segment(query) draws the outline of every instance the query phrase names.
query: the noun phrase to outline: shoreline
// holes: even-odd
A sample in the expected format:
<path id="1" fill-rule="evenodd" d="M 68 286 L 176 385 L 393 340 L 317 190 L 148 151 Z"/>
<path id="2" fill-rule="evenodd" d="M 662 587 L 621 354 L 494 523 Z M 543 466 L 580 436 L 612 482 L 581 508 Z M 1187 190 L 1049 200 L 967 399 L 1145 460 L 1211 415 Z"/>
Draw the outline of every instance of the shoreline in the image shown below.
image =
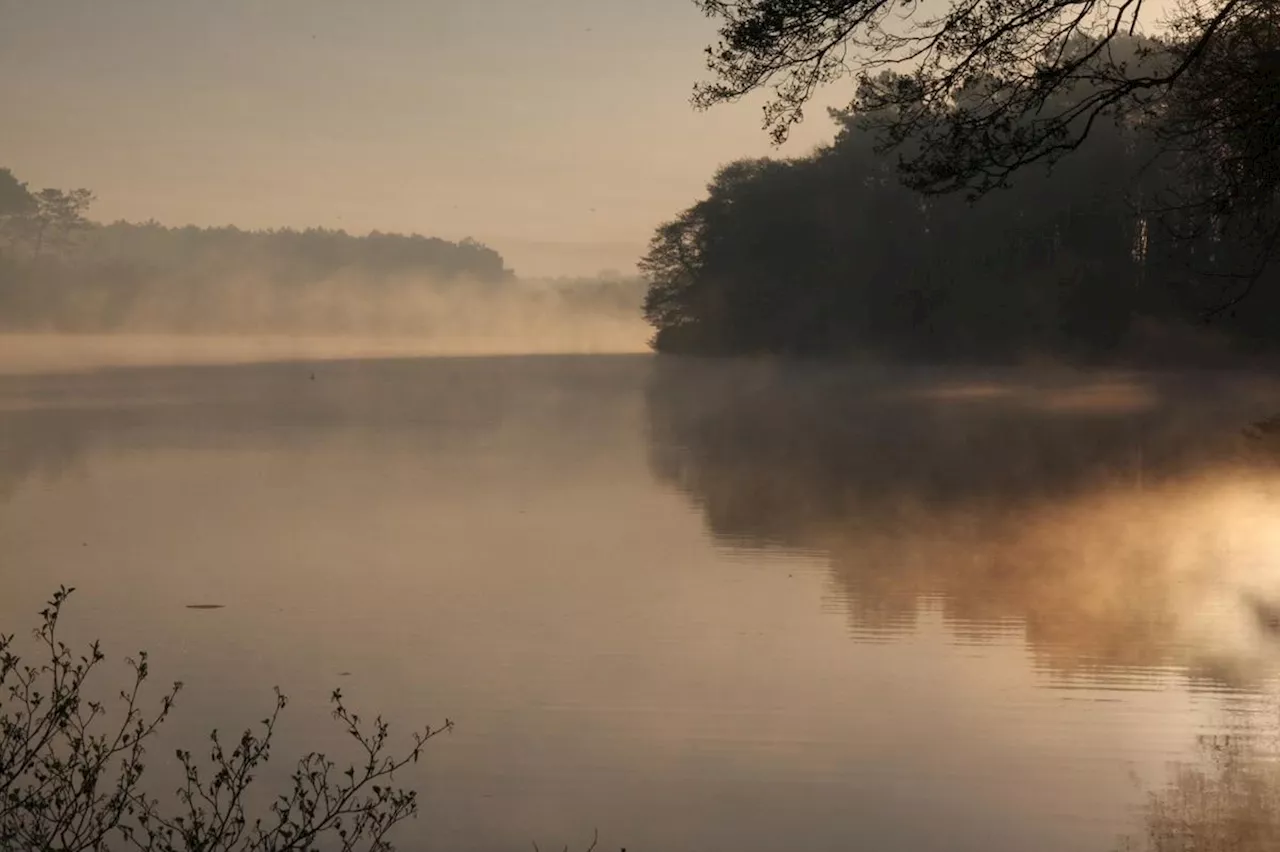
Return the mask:
<path id="1" fill-rule="evenodd" d="M 133 367 L 222 365 L 296 361 L 355 360 L 398 358 L 597 354 L 642 354 L 651 352 L 641 339 L 636 346 L 589 333 L 558 340 L 473 336 L 446 338 L 382 337 L 330 335 L 312 335 L 132 333 L 81 334 L 71 333 L 0 333 L 0 375 L 74 372 Z"/>

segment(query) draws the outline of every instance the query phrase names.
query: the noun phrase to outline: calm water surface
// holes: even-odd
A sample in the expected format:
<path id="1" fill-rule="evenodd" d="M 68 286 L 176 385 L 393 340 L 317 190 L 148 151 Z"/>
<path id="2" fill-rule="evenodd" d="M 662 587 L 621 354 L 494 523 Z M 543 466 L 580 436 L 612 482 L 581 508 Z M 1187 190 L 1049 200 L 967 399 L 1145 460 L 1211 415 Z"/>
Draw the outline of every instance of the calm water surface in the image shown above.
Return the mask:
<path id="1" fill-rule="evenodd" d="M 409 778 L 424 794 L 423 816 L 398 837 L 403 849 L 497 850 L 585 844 L 597 826 L 604 850 L 1110 850 L 1150 819 L 1149 799 L 1205 755 L 1201 737 L 1234 732 L 1262 744 L 1275 728 L 1280 576 L 1280 454 L 1240 429 L 1280 408 L 1280 385 L 1244 375 L 823 368 L 580 356 L 159 368 L 0 378 L 0 630 L 23 630 L 58 582 L 79 587 L 67 626 L 72 639 L 99 637 L 117 654 L 149 647 L 158 677 L 188 684 L 165 738 L 193 746 L 208 727 L 239 728 L 263 716 L 276 683 L 293 697 L 277 757 L 335 742 L 323 704 L 333 686 L 400 727 L 451 717 L 459 725 Z"/>

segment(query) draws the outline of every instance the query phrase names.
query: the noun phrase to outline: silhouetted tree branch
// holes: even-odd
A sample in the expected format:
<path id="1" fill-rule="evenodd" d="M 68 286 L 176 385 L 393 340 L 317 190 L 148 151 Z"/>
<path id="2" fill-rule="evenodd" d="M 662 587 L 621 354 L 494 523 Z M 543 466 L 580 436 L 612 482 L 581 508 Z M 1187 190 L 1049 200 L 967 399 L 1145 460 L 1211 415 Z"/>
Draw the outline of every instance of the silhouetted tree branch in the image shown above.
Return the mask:
<path id="1" fill-rule="evenodd" d="M 145 852 L 280 852 L 314 849 L 321 845 L 346 852 L 392 849 L 386 838 L 393 827 L 417 813 L 416 792 L 393 786 L 395 773 L 418 760 L 427 741 L 452 728 L 452 722 L 413 733 L 411 748 L 397 755 L 390 752 L 389 727 L 379 716 L 370 725 L 347 709 L 338 690 L 332 694 L 333 716 L 358 750 L 359 760 L 344 769 L 317 751 L 300 758 L 288 787 L 259 815 L 252 815 L 248 797 L 257 773 L 268 760 L 275 729 L 287 699 L 277 691 L 275 708 L 256 731 L 245 731 L 228 751 L 217 731 L 212 732 L 206 762 L 181 749 L 176 755 L 184 776 L 173 803 L 162 803 L 143 789 L 148 744 L 173 708 L 182 684 L 176 682 L 150 711 L 143 709 L 140 693 L 150 673 L 145 653 L 130 661 L 134 683 L 119 694 L 119 706 L 110 708 L 85 696 L 88 680 L 105 658 L 96 642 L 80 657 L 58 638 L 58 621 L 72 589 L 60 588 L 41 613 L 42 623 L 35 636 L 46 659 L 38 665 L 23 664 L 11 635 L 0 637 L 0 849 L 28 849 L 46 852 L 98 852 L 119 841 Z"/>
<path id="2" fill-rule="evenodd" d="M 66 191 L 47 187 L 34 195 L 34 210 L 28 215 L 30 238 L 33 246 L 31 255 L 37 260 L 40 256 L 48 240 L 55 240 L 64 247 L 74 232 L 86 229 L 91 225 L 84 214 L 95 199 L 88 189 L 78 189 Z"/>
<path id="3" fill-rule="evenodd" d="M 1198 174 L 1183 187 L 1195 204 L 1249 219 L 1273 208 L 1280 183 L 1280 145 L 1276 145 L 1279 76 L 1276 5 L 1268 0 L 1213 0 L 1176 7 L 1160 40 L 1145 40 L 1134 50 L 1144 0 L 953 0 L 938 14 L 916 0 L 694 0 L 705 13 L 720 22 L 719 42 L 706 50 L 711 79 L 695 88 L 694 103 L 703 108 L 767 89 L 764 122 L 776 141 L 783 141 L 819 88 L 847 77 L 857 81 L 856 109 L 868 114 L 882 134 L 880 148 L 898 150 L 900 171 L 909 186 L 930 194 L 965 190 L 974 198 L 1006 185 L 1014 173 L 1035 162 L 1053 163 L 1078 148 L 1103 119 L 1161 125 L 1176 166 Z"/>

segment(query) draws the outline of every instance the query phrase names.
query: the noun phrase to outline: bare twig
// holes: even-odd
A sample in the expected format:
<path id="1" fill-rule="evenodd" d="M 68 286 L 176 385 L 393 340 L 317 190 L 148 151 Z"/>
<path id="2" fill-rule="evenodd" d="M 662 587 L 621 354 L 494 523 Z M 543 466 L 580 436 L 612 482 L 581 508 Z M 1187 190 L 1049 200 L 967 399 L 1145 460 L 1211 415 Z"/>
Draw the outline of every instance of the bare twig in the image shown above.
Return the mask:
<path id="1" fill-rule="evenodd" d="M 379 716 L 369 726 L 347 708 L 339 691 L 332 693 L 333 715 L 362 754 L 359 763 L 339 772 L 335 763 L 316 751 L 301 757 L 291 777 L 291 790 L 277 797 L 264 815 L 251 816 L 245 803 L 257 770 L 269 760 L 272 739 L 287 699 L 277 690 L 274 712 L 262 721 L 260 732 L 245 731 L 228 753 L 217 731 L 211 733 L 207 764 L 197 761 L 188 750 L 175 753 L 184 774 L 174 802 L 166 805 L 142 792 L 146 746 L 172 709 L 181 684 L 176 684 L 160 698 L 158 708 L 148 714 L 142 708 L 142 688 L 150 673 L 145 652 L 128 661 L 134 675 L 132 686 L 119 694 L 123 720 L 104 733 L 96 732 L 106 715 L 105 707 L 84 697 L 87 679 L 105 658 L 97 643 L 78 659 L 57 637 L 58 620 L 72 589 L 60 588 L 41 615 L 43 625 L 34 633 L 48 660 L 37 666 L 24 666 L 14 650 L 13 636 L 0 636 L 0 849 L 38 849 L 47 852 L 99 852 L 113 836 L 144 852 L 296 852 L 314 848 L 322 840 L 345 852 L 386 852 L 390 829 L 417 814 L 416 792 L 392 786 L 394 774 L 418 760 L 426 742 L 453 727 L 452 721 L 414 733 L 409 751 L 391 754 L 389 727 Z"/>

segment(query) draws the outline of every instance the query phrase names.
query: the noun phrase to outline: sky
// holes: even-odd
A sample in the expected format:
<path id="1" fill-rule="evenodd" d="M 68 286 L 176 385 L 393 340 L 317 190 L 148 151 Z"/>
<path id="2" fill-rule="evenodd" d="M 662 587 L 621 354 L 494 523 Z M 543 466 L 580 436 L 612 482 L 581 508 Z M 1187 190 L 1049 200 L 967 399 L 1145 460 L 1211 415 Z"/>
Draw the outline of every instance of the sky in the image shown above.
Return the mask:
<path id="1" fill-rule="evenodd" d="M 783 149 L 774 149 L 760 126 L 760 98 L 699 113 L 688 104 L 693 83 L 704 78 L 703 48 L 715 38 L 715 27 L 690 0 L 0 0 L 0 162 L 34 187 L 90 187 L 98 197 L 92 217 L 255 228 L 313 226 L 422 233 L 454 240 L 470 236 L 494 247 L 521 276 L 588 275 L 607 268 L 630 272 L 656 226 L 699 198 L 717 166 L 743 156 L 802 155 L 834 132 L 820 106 Z M 852 89 L 828 93 L 831 105 L 846 100 Z"/>

